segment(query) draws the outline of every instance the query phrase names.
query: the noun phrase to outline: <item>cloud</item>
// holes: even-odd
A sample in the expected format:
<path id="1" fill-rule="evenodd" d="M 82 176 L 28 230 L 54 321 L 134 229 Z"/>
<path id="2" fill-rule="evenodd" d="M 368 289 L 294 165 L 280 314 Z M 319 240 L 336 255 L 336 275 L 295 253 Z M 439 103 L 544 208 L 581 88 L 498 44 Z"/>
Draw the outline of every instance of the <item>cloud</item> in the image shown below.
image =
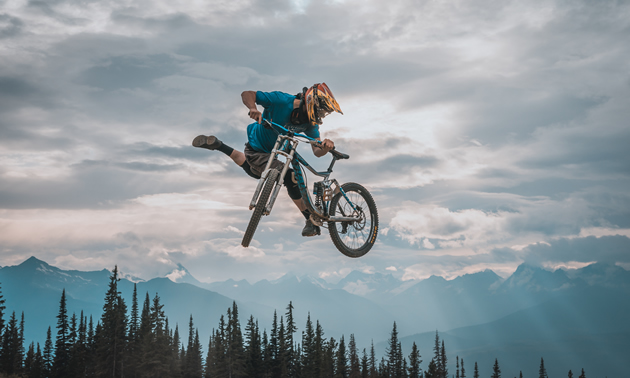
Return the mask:
<path id="1" fill-rule="evenodd" d="M 501 234 L 506 222 L 506 214 L 496 213 L 488 213 L 473 209 L 462 210 L 453 212 L 448 209 L 432 205 L 422 205 L 408 201 L 402 210 L 398 211 L 389 224 L 390 229 L 397 231 L 400 236 L 411 244 L 417 244 L 429 249 L 434 249 L 436 244 L 441 247 L 448 247 L 465 246 L 474 247 L 491 240 L 500 240 L 503 236 Z M 428 245 L 423 241 L 429 240 Z"/>
<path id="2" fill-rule="evenodd" d="M 22 29 L 24 23 L 19 18 L 11 16 L 7 14 L 0 14 L 0 38 L 6 38 L 13 37 L 20 33 Z"/>
<path id="3" fill-rule="evenodd" d="M 586 263 L 594 261 L 613 263 L 630 263 L 630 257 L 627 252 L 630 247 L 630 239 L 628 236 L 616 235 L 597 237 L 591 236 L 584 238 L 562 239 L 550 241 L 546 243 L 538 243 L 528 246 L 523 250 L 523 254 L 525 261 L 539 265 L 545 262 L 559 263 L 564 262 L 577 262 Z"/>
<path id="4" fill-rule="evenodd" d="M 167 275 L 166 276 L 167 278 L 174 282 L 176 282 L 187 274 L 185 270 L 181 269 L 182 270 L 172 270 L 174 271 Z"/>
<path id="5" fill-rule="evenodd" d="M 451 275 L 489 268 L 506 273 L 524 259 L 571 264 L 588 260 L 587 249 L 607 248 L 601 259 L 622 261 L 623 240 L 610 233 L 630 228 L 628 127 L 630 89 L 627 72 L 630 7 L 625 3 L 558 2 L 524 3 L 379 1 L 287 2 L 232 1 L 228 2 L 148 1 L 86 3 L 62 0 L 14 4 L 0 15 L 0 38 L 3 57 L 0 73 L 0 221 L 4 231 L 0 240 L 4 264 L 37 252 L 68 267 L 113 266 L 116 260 L 125 261 L 124 270 L 144 277 L 171 272 L 175 261 L 186 263 L 194 276 L 206 279 L 278 276 L 290 270 L 338 279 L 352 270 L 369 268 L 376 273 L 395 265 L 409 279 L 434 274 Z M 383 231 L 374 250 L 359 261 L 345 261 L 325 236 L 312 240 L 300 237 L 303 220 L 285 194 L 256 233 L 256 247 L 240 249 L 238 240 L 251 215 L 245 209 L 256 183 L 220 152 L 195 149 L 189 143 L 198 134 L 214 134 L 230 146 L 241 150 L 246 140 L 246 126 L 250 121 L 239 97 L 242 90 L 280 90 L 296 94 L 303 86 L 324 81 L 331 86 L 345 113 L 328 117 L 320 131 L 352 158 L 336 163 L 334 175 L 340 182 L 360 182 L 374 194 Z M 314 159 L 306 152 L 307 161 L 325 170 L 329 158 Z"/>

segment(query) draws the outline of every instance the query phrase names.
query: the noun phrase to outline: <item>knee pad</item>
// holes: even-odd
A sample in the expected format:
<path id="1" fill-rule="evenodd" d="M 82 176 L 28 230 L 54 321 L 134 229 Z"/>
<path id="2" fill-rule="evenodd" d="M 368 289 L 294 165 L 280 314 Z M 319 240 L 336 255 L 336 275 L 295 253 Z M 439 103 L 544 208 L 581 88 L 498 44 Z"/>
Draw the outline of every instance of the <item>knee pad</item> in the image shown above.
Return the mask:
<path id="1" fill-rule="evenodd" d="M 293 170 L 288 170 L 284 178 L 284 184 L 291 199 L 296 200 L 301 198 L 302 197 L 299 189 L 297 184 L 297 180 L 295 180 Z"/>

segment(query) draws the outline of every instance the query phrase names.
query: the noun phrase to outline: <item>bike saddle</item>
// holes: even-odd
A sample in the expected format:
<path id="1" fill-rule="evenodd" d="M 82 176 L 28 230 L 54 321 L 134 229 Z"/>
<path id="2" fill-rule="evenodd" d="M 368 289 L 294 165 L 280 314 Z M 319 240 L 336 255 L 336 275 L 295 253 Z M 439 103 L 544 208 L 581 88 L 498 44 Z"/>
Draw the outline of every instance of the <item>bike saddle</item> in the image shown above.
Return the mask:
<path id="1" fill-rule="evenodd" d="M 342 153 L 334 149 L 330 151 L 330 152 L 335 158 L 340 160 L 343 159 L 349 159 L 349 155 Z"/>

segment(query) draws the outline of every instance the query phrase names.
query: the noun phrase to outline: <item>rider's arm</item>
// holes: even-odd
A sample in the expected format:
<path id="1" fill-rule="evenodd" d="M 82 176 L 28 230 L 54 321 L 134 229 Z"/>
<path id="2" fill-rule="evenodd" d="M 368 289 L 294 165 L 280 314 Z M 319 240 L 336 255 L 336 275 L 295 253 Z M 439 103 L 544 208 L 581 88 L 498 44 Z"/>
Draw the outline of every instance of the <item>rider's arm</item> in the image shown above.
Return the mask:
<path id="1" fill-rule="evenodd" d="M 262 113 L 257 109 L 256 102 L 256 91 L 244 91 L 241 95 L 243 104 L 247 107 L 249 111 L 248 116 L 254 120 L 260 124 L 262 120 Z"/>
<path id="2" fill-rule="evenodd" d="M 334 142 L 329 139 L 324 139 L 324 141 L 319 145 L 312 144 L 312 148 L 313 152 L 316 157 L 322 157 L 334 148 Z M 315 140 L 321 141 L 320 137 Z"/>

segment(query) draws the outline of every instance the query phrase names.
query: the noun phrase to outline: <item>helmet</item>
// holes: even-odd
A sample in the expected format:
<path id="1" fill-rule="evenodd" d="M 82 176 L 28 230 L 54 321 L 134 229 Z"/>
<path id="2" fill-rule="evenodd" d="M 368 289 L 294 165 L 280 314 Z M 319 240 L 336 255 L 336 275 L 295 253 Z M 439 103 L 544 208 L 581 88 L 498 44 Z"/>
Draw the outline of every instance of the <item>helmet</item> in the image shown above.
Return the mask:
<path id="1" fill-rule="evenodd" d="M 312 125 L 318 124 L 322 124 L 322 119 L 327 115 L 335 111 L 343 114 L 340 107 L 331 91 L 325 83 L 315 84 L 304 92 L 303 99 L 306 103 L 306 110 L 309 120 Z"/>

